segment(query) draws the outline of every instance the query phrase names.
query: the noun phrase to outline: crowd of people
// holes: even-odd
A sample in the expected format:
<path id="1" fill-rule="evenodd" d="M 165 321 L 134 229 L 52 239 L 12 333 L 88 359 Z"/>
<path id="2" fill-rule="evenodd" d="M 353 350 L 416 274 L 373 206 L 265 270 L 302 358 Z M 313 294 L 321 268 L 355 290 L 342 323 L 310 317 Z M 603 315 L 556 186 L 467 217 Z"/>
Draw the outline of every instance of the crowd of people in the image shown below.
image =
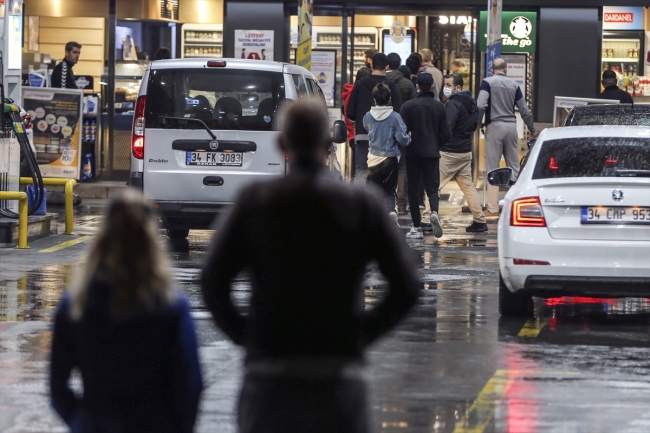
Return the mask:
<path id="1" fill-rule="evenodd" d="M 489 186 L 487 213 L 483 210 L 471 175 L 472 153 L 472 138 L 477 128 L 486 126 L 486 170 L 498 168 L 502 154 L 517 175 L 519 167 L 515 107 L 519 110 L 533 138 L 537 135 L 530 111 L 516 82 L 506 76 L 507 64 L 502 58 L 494 61 L 493 75 L 483 80 L 477 101 L 464 87 L 469 77 L 469 72 L 463 59 L 457 59 L 452 62 L 452 73 L 446 76 L 433 64 L 433 53 L 426 48 L 410 55 L 404 62 L 397 53 L 384 54 L 371 50 L 366 51 L 366 67 L 359 70 L 354 84 L 346 84 L 342 95 L 344 112 L 349 131 L 349 144 L 354 150 L 354 182 L 376 184 L 383 190 L 388 214 L 395 223 L 399 214 L 410 213 L 412 225 L 406 237 L 412 239 L 422 239 L 424 233 L 432 232 L 435 237 L 442 237 L 443 231 L 438 213 L 439 191 L 450 181 L 455 179 L 464 195 L 474 220 L 466 229 L 467 233 L 488 231 L 486 217 L 498 216 L 498 189 Z"/>

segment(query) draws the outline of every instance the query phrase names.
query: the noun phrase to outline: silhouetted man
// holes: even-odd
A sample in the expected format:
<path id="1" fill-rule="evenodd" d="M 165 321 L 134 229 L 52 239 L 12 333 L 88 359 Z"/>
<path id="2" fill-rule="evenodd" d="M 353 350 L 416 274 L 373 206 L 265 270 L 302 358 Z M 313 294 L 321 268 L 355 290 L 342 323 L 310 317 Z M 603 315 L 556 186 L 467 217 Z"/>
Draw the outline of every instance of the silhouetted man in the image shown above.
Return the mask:
<path id="1" fill-rule="evenodd" d="M 286 110 L 279 142 L 280 148 L 288 155 L 291 169 L 285 178 L 249 186 L 241 192 L 230 214 L 220 221 L 202 273 L 202 289 L 205 301 L 217 324 L 234 342 L 246 349 L 244 378 L 239 403 L 239 432 L 294 433 L 368 432 L 365 384 L 360 376 L 364 349 L 398 322 L 417 299 L 419 284 L 409 251 L 389 219 L 380 197 L 363 187 L 349 186 L 334 179 L 322 163 L 331 144 L 326 108 L 314 100 L 296 102 Z M 366 265 L 375 260 L 388 281 L 388 295 L 373 309 L 365 310 L 363 291 L 360 287 Z M 231 299 L 231 281 L 245 269 L 252 280 L 252 295 L 247 315 L 241 315 Z"/>

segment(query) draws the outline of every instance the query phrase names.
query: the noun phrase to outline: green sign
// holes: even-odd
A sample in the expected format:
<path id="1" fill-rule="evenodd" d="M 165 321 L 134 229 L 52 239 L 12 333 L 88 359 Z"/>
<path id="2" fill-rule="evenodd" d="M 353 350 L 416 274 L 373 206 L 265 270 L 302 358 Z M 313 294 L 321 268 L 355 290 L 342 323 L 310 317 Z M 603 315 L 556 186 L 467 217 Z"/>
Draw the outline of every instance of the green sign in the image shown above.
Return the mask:
<path id="1" fill-rule="evenodd" d="M 501 53 L 510 53 L 535 52 L 536 46 L 536 36 L 537 12 L 502 12 L 502 42 Z M 483 10 L 480 14 L 480 30 L 479 47 L 480 51 L 485 52 L 487 43 L 487 12 Z"/>

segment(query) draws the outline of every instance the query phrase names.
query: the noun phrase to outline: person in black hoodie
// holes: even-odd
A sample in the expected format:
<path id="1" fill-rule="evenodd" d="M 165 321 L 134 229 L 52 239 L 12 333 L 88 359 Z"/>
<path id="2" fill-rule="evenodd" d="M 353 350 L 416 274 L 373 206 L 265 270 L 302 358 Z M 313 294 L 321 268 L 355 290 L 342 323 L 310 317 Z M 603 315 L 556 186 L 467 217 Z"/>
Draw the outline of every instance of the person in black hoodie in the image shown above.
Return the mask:
<path id="1" fill-rule="evenodd" d="M 388 66 L 388 60 L 386 55 L 382 53 L 376 53 L 373 58 L 373 69 L 371 75 L 356 82 L 349 99 L 346 111 L 346 115 L 350 121 L 355 122 L 355 146 L 354 150 L 355 168 L 354 182 L 357 182 L 365 184 L 368 176 L 368 167 L 367 163 L 369 144 L 368 132 L 363 125 L 363 119 L 366 113 L 369 112 L 374 103 L 372 91 L 379 83 L 384 83 L 389 87 L 391 96 L 391 104 L 394 111 L 399 112 L 402 106 L 402 99 L 398 88 L 393 81 L 385 77 Z"/>
<path id="2" fill-rule="evenodd" d="M 602 84 L 604 87 L 604 91 L 597 95 L 597 98 L 602 99 L 618 100 L 622 103 L 633 103 L 633 99 L 629 93 L 623 90 L 619 89 L 617 82 L 617 77 L 616 72 L 609 70 L 603 72 L 602 77 Z"/>
<path id="3" fill-rule="evenodd" d="M 446 107 L 448 120 L 452 131 L 451 139 L 440 147 L 440 191 L 450 180 L 455 179 L 459 187 L 465 196 L 469 207 L 473 215 L 473 221 L 471 225 L 465 228 L 467 232 L 482 232 L 488 230 L 485 215 L 480 204 L 478 193 L 472 181 L 471 165 L 472 157 L 471 147 L 472 143 L 472 136 L 477 127 L 478 121 L 478 111 L 476 103 L 469 91 L 463 91 L 464 80 L 459 74 L 449 74 L 444 79 L 443 93 L 449 99 Z"/>
<path id="4" fill-rule="evenodd" d="M 50 87 L 76 89 L 75 79 L 73 74 L 72 67 L 78 62 L 82 46 L 78 43 L 70 40 L 65 47 L 65 58 L 57 65 L 53 69 Z"/>
<path id="5" fill-rule="evenodd" d="M 410 210 L 413 226 L 406 236 L 410 239 L 423 239 L 419 206 L 419 190 L 418 185 L 422 177 L 431 209 L 431 223 L 435 237 L 442 237 L 442 227 L 438 216 L 439 198 L 438 192 L 440 180 L 439 163 L 440 156 L 439 149 L 452 137 L 445 107 L 442 103 L 434 99 L 434 95 L 431 89 L 434 84 L 433 76 L 425 71 L 417 75 L 417 85 L 420 92 L 416 98 L 405 103 L 400 112 L 412 140 L 410 145 L 405 149 L 408 189 L 408 195 Z"/>

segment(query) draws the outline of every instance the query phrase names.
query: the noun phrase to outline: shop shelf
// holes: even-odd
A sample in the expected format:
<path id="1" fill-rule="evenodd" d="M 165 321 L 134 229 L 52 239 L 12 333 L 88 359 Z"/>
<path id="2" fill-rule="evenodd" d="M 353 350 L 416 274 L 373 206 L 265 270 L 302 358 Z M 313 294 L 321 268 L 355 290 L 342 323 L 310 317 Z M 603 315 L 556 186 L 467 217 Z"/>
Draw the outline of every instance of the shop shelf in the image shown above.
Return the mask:
<path id="1" fill-rule="evenodd" d="M 640 59 L 636 58 L 613 58 L 603 57 L 601 62 L 623 62 L 638 63 Z"/>

